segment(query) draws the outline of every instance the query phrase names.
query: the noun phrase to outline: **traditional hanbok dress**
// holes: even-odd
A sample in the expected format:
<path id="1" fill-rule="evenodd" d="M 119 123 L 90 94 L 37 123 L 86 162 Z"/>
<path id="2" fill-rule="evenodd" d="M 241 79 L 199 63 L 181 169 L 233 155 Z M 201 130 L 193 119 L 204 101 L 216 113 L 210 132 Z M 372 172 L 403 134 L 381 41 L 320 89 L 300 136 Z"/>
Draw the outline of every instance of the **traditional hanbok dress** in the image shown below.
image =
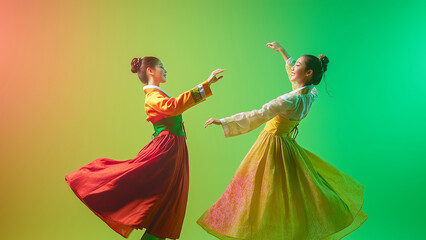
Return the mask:
<path id="1" fill-rule="evenodd" d="M 181 113 L 200 102 L 212 94 L 208 83 L 205 82 L 180 95 L 176 98 L 172 98 L 159 87 L 150 85 L 143 87 L 146 95 L 145 108 L 147 115 L 147 120 L 153 123 L 155 132 L 154 139 L 139 152 L 135 158 L 124 161 L 120 161 L 104 158 L 97 159 L 83 167 L 67 175 L 66 180 L 71 188 L 81 201 L 116 232 L 127 238 L 132 230 L 145 228 L 152 235 L 160 238 L 179 239 L 186 208 L 189 183 L 188 154 Z"/>
<path id="2" fill-rule="evenodd" d="M 340 239 L 361 226 L 367 217 L 361 209 L 364 199 L 363 186 L 347 175 L 299 145 L 295 140 L 298 131 L 297 127 L 299 123 L 308 113 L 312 103 L 317 98 L 318 94 L 314 86 L 310 85 L 280 96 L 264 105 L 261 109 L 248 112 L 239 113 L 221 120 L 225 137 L 237 136 L 248 132 L 267 122 L 265 127 L 252 147 L 241 163 L 227 188 L 220 198 L 198 219 L 197 223 L 209 233 L 220 239 L 234 239 L 275 240 L 280 239 L 293 240 Z M 286 65 L 288 74 L 295 60 L 289 59 Z"/>

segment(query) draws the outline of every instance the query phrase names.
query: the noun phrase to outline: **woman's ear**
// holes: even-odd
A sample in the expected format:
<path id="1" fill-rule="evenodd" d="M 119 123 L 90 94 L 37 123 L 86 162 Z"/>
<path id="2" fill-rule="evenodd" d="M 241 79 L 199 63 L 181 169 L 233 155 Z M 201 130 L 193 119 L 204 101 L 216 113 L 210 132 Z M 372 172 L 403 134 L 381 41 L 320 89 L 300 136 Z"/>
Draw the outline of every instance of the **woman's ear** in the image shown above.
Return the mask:
<path id="1" fill-rule="evenodd" d="M 152 68 L 148 67 L 146 70 L 146 74 L 149 75 L 154 75 L 154 72 Z"/>
<path id="2" fill-rule="evenodd" d="M 306 76 L 312 76 L 313 72 L 312 68 L 311 70 L 310 68 L 308 71 L 307 69 Z"/>

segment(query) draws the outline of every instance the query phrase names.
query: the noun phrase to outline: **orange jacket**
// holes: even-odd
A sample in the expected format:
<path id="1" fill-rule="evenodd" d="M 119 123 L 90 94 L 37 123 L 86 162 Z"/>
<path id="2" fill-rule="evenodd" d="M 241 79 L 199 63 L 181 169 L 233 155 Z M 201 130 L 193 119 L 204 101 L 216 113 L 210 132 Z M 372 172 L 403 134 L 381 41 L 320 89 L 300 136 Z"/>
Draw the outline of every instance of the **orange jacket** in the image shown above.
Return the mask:
<path id="1" fill-rule="evenodd" d="M 197 104 L 203 101 L 212 94 L 209 84 L 205 81 L 192 89 L 181 94 L 175 98 L 170 97 L 166 92 L 159 87 L 150 85 L 148 85 L 143 88 L 146 95 L 145 102 L 145 109 L 147 116 L 147 121 L 154 123 L 161 119 L 168 117 L 173 116 L 181 115 L 184 111 Z"/>

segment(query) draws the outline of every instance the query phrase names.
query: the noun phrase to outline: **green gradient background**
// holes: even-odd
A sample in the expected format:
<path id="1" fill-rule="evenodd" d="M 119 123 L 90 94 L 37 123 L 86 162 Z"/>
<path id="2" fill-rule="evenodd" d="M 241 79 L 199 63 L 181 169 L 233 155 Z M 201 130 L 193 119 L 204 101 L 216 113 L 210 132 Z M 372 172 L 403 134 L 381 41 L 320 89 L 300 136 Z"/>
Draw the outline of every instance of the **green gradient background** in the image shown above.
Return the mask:
<path id="1" fill-rule="evenodd" d="M 149 142 L 153 130 L 151 124 L 145 121 L 144 96 L 140 82 L 130 71 L 131 57 L 151 55 L 159 57 L 168 71 L 168 83 L 161 86 L 173 97 L 205 80 L 213 69 L 226 68 L 223 80 L 213 86 L 213 97 L 184 113 L 190 157 L 190 190 L 188 206 L 181 239 L 188 240 L 215 239 L 195 224 L 196 219 L 221 195 L 239 164 L 255 140 L 261 128 L 242 136 L 225 139 L 219 127 L 203 128 L 204 121 L 210 117 L 220 118 L 259 107 L 269 100 L 290 90 L 281 56 L 264 45 L 275 40 L 283 44 L 292 56 L 325 53 L 330 59 L 327 81 L 333 97 L 328 96 L 322 83 L 318 88 L 320 94 L 309 115 L 300 126 L 299 143 L 353 177 L 365 186 L 365 210 L 370 219 L 347 239 L 421 239 L 424 235 L 426 207 L 425 174 L 425 114 L 426 18 L 424 12 L 426 5 L 423 1 L 232 1 L 57 1 L 51 0 L 36 1 L 6 0 L 0 4 L 0 97 L 1 175 L 0 239 L 73 239 L 121 239 L 77 199 L 64 181 L 64 175 L 101 156 L 121 160 L 133 158 L 141 148 Z M 143 231 L 134 231 L 129 239 L 139 239 Z"/>

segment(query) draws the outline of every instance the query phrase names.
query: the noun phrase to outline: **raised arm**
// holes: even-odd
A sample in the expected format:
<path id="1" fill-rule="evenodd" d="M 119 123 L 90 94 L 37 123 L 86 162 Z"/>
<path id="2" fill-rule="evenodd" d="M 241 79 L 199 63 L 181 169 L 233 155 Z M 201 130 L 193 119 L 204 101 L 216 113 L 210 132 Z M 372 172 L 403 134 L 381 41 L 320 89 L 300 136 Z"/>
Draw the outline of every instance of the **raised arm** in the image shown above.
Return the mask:
<path id="1" fill-rule="evenodd" d="M 274 41 L 275 42 L 268 43 L 265 45 L 272 49 L 281 53 L 283 57 L 285 62 L 287 62 L 287 61 L 290 57 L 290 56 L 287 52 L 278 42 Z"/>
<path id="2" fill-rule="evenodd" d="M 293 109 L 296 106 L 298 99 L 287 94 L 285 94 L 263 105 L 261 109 L 245 112 L 239 113 L 229 117 L 218 120 L 216 119 L 210 119 L 206 121 L 205 127 L 211 124 L 222 125 L 223 130 L 225 137 L 237 136 L 251 131 L 255 129 L 267 121 L 271 119 L 280 113 Z"/>
<path id="3" fill-rule="evenodd" d="M 288 78 L 290 79 L 291 77 L 291 68 L 295 63 L 294 59 L 292 58 L 284 48 L 278 42 L 274 41 L 275 42 L 268 43 L 265 45 L 272 49 L 278 52 L 280 52 L 283 57 L 286 64 L 285 66 Z M 292 84 L 293 89 L 295 88 L 295 84 L 293 82 Z"/>
<path id="4" fill-rule="evenodd" d="M 210 85 L 216 82 L 224 76 L 217 77 L 216 75 L 226 70 L 218 69 L 213 71 L 209 78 L 204 82 L 196 86 L 190 90 L 185 92 L 181 94 L 175 98 L 169 98 L 165 97 L 160 93 L 158 91 L 154 91 L 147 96 L 146 104 L 160 113 L 171 116 L 176 116 L 182 114 L 186 110 L 195 105 L 203 101 L 208 97 L 212 95 Z"/>

